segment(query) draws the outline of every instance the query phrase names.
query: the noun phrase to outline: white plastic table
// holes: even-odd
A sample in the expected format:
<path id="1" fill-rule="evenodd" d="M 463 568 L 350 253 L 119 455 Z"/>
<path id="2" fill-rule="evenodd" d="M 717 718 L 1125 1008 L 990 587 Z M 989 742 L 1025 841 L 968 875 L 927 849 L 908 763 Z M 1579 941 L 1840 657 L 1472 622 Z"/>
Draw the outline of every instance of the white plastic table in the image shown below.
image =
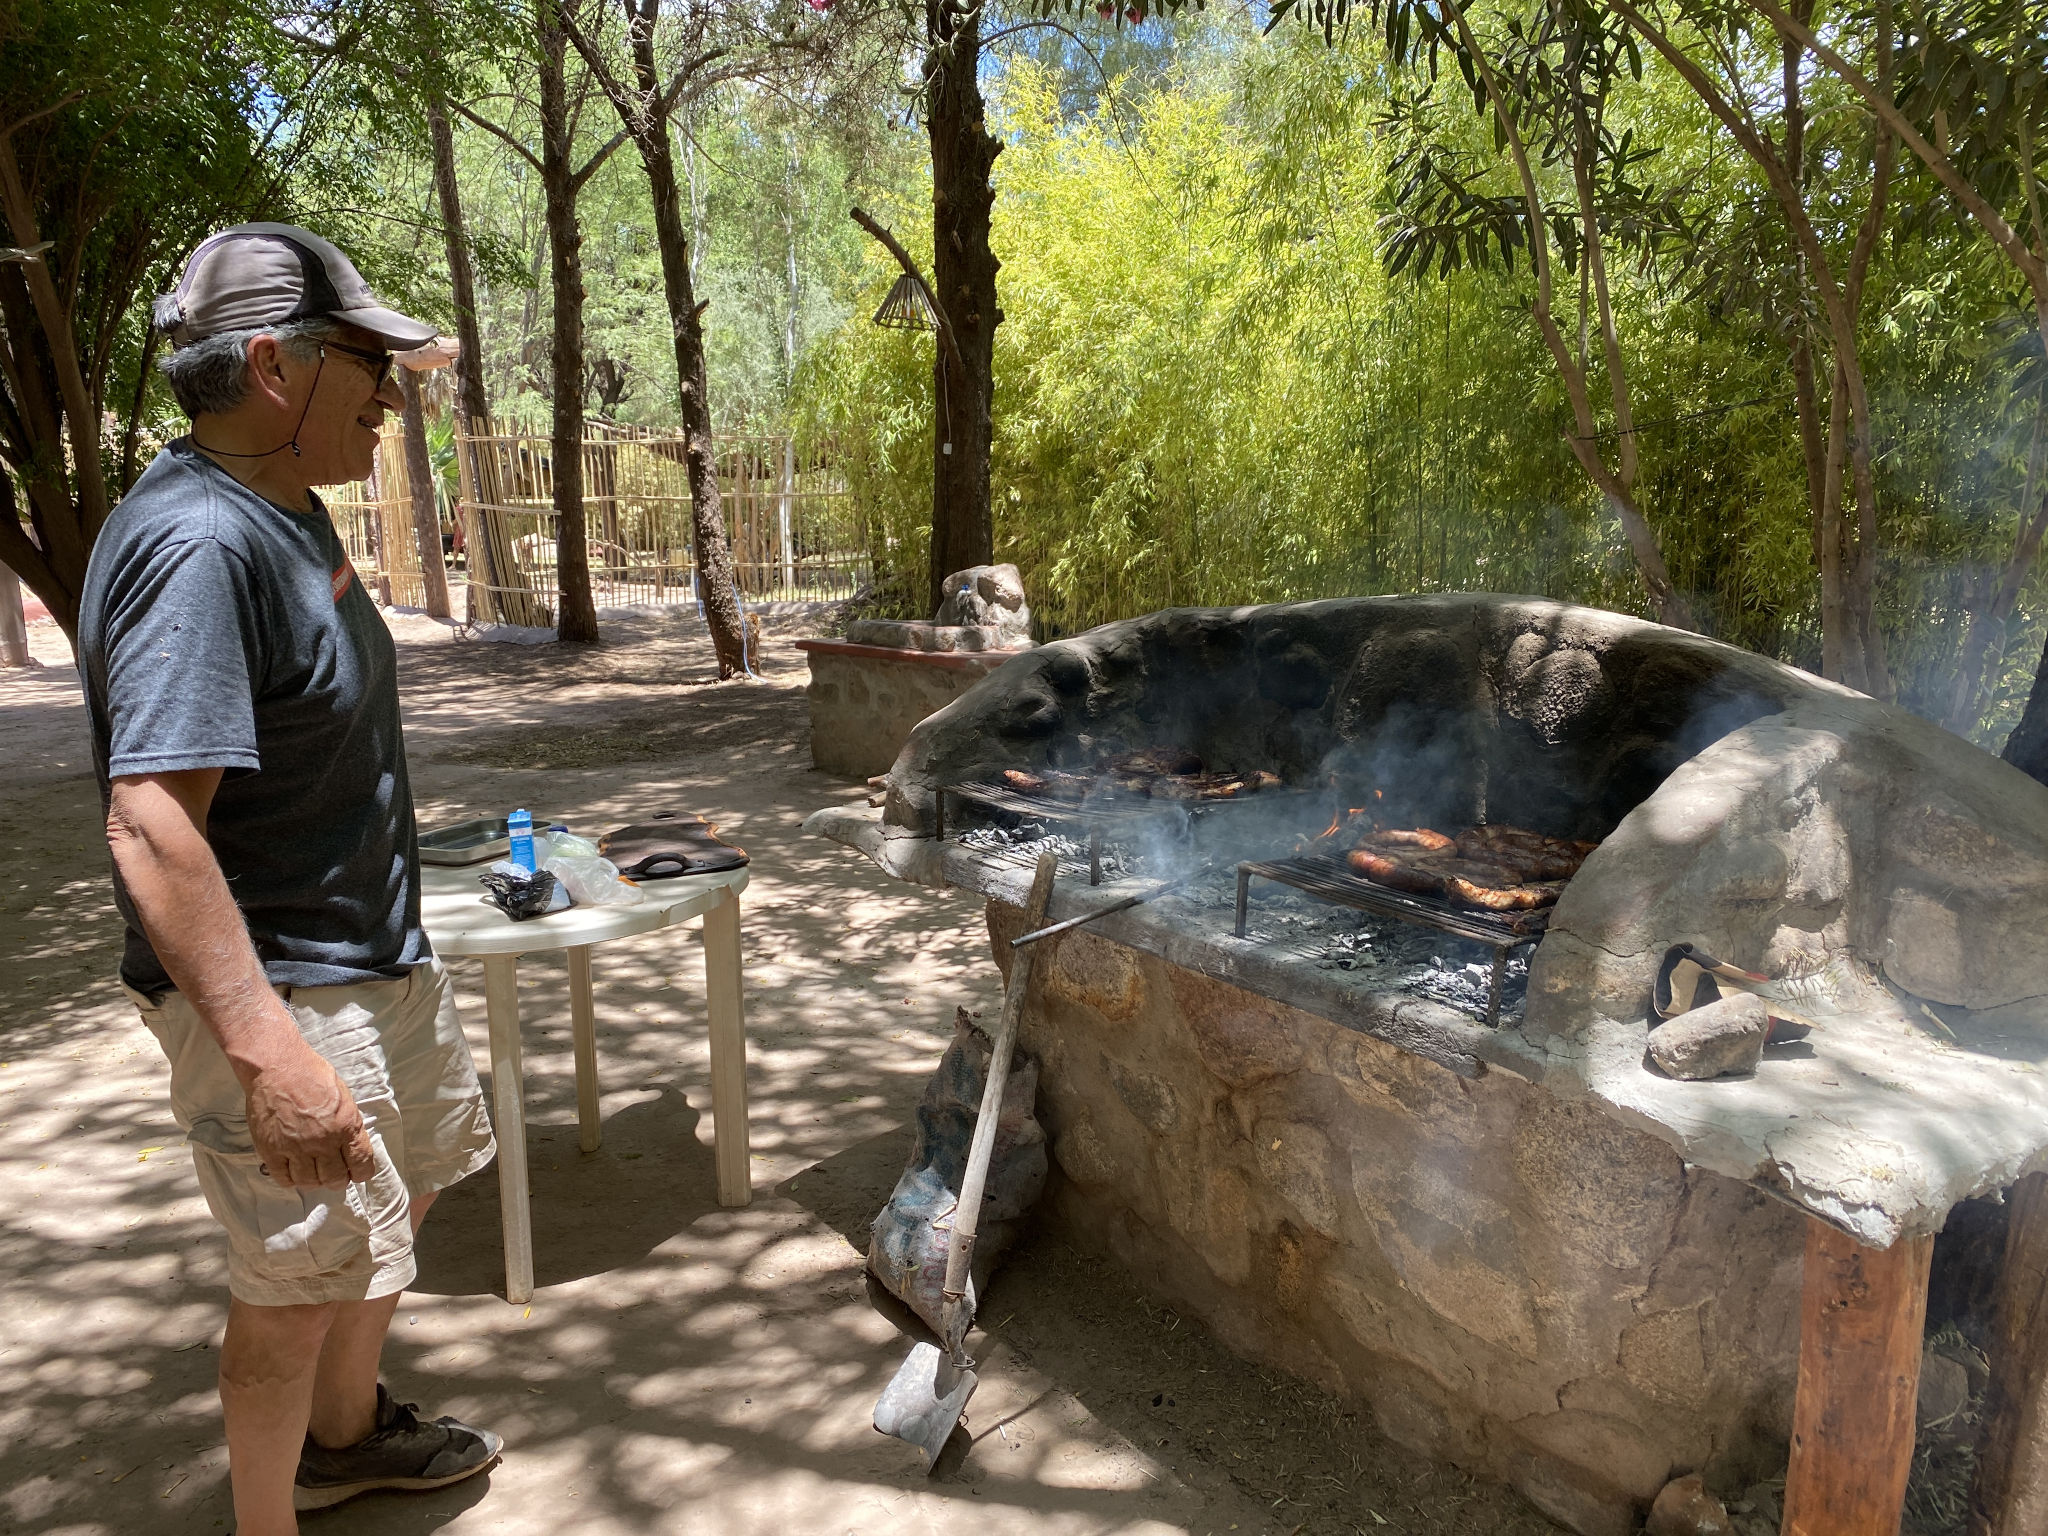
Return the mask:
<path id="1" fill-rule="evenodd" d="M 597 1150 L 601 1142 L 590 947 L 702 916 L 717 1197 L 724 1207 L 746 1206 L 751 1200 L 743 1012 L 739 896 L 749 882 L 746 869 L 646 882 L 638 905 L 581 907 L 516 923 L 484 899 L 477 866 L 422 866 L 422 922 L 437 955 L 479 957 L 484 963 L 508 1301 L 525 1302 L 533 1293 L 533 1257 L 524 1114 L 523 1063 L 517 994 L 517 958 L 522 954 L 562 949 L 568 958 L 580 1144 L 585 1153 Z"/>

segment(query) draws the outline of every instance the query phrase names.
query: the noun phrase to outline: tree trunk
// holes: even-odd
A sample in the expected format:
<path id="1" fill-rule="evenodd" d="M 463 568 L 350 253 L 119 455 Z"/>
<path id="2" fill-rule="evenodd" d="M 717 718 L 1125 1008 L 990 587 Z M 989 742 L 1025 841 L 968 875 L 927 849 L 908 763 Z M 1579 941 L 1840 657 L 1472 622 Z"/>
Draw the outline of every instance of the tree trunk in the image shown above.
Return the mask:
<path id="1" fill-rule="evenodd" d="M 1893 693 L 1883 633 L 1877 622 L 1875 603 L 1879 537 L 1873 458 L 1873 433 L 1868 394 L 1860 368 L 1850 378 L 1852 414 L 1855 428 L 1851 458 L 1857 517 L 1854 556 L 1849 569 L 1850 610 L 1864 675 L 1858 686 L 1874 697 L 1889 701 Z M 1896 145 L 1890 127 L 1880 118 L 1874 132 L 1870 199 L 1852 254 L 1845 297 L 1853 338 L 1860 325 L 1860 310 L 1868 272 L 1886 221 Z M 1892 80 L 1893 29 L 1890 5 L 1883 0 L 1876 6 L 1875 48 L 1879 57 L 1878 79 L 1888 90 Z"/>
<path id="2" fill-rule="evenodd" d="M 24 528 L 11 477 L 0 471 L 0 557 L 42 600 L 65 632 L 75 643 L 80 599 L 90 550 L 108 510 L 100 466 L 100 440 L 97 430 L 80 430 L 80 419 L 96 425 L 99 416 L 84 393 L 72 320 L 56 292 L 46 258 L 0 263 L 0 333 L 20 438 L 11 453 L 27 503 L 27 524 Z M 17 248 L 33 248 L 41 243 L 29 194 L 21 180 L 11 139 L 0 133 L 0 208 L 4 208 L 4 226 Z"/>
<path id="3" fill-rule="evenodd" d="M 1824 480 L 1819 528 L 1822 644 L 1822 676 L 1861 688 L 1862 667 L 1856 652 L 1856 631 L 1846 618 L 1846 544 L 1842 524 L 1843 456 L 1846 448 L 1848 399 L 1839 363 L 1833 371 L 1829 401 L 1830 413 L 1824 460 Z"/>
<path id="4" fill-rule="evenodd" d="M 417 376 L 410 368 L 398 368 L 403 399 L 403 436 L 411 522 L 420 560 L 423 599 L 428 615 L 447 620 L 451 615 L 432 465 L 425 429 L 425 418 Z"/>
<path id="5" fill-rule="evenodd" d="M 442 218 L 446 256 L 450 275 L 459 349 L 455 364 L 455 392 L 457 420 L 463 425 L 490 420 L 473 273 L 460 194 L 451 123 L 444 104 L 437 98 L 428 105 L 436 190 Z"/>
<path id="6" fill-rule="evenodd" d="M 981 9 L 962 11 L 953 0 L 926 0 L 928 113 L 934 192 L 934 284 L 953 327 L 960 362 L 942 348 L 935 359 L 936 418 L 928 606 L 936 612 L 946 574 L 994 560 L 990 493 L 994 335 L 1003 318 L 997 304 L 997 262 L 989 242 L 993 196 L 991 169 L 1002 146 L 987 130 L 979 85 Z"/>
<path id="7" fill-rule="evenodd" d="M 26 633 L 25 614 L 20 583 L 12 569 L 0 563 L 0 668 L 24 668 L 32 664 Z"/>
<path id="8" fill-rule="evenodd" d="M 722 679 L 752 670 L 733 562 L 726 533 L 719 485 L 702 324 L 704 305 L 695 299 L 690 260 L 691 243 L 654 50 L 652 8 L 643 23 L 636 17 L 630 30 L 639 102 L 613 98 L 648 175 L 666 302 L 671 317 L 686 471 L 692 498 L 693 551 L 699 590 Z"/>
<path id="9" fill-rule="evenodd" d="M 543 0 L 539 13 L 541 62 L 539 104 L 543 146 L 542 164 L 553 295 L 551 456 L 553 507 L 556 515 L 557 637 L 566 643 L 596 643 L 599 637 L 589 575 L 582 474 L 583 281 L 580 257 L 581 234 L 576 208 L 579 189 L 572 161 L 574 149 L 566 86 L 567 35 L 556 18 L 556 0 Z"/>
<path id="10" fill-rule="evenodd" d="M 1803 319 L 1794 333 L 1790 351 L 1802 459 L 1805 471 L 1814 567 L 1817 573 L 1822 565 L 1823 527 L 1826 491 L 1826 447 L 1820 420 L 1817 378 L 1811 340 Z M 1803 49 L 1788 39 L 1782 47 L 1783 159 L 1791 185 L 1803 197 L 1805 115 L 1802 76 Z M 1803 258 L 1794 250 L 1794 282 L 1803 289 L 1808 283 Z M 1810 20 L 1814 0 L 1793 0 L 1794 15 Z"/>
<path id="11" fill-rule="evenodd" d="M 2039 781 L 2048 784 L 2048 644 L 2044 648 L 2021 720 L 2009 735 L 2002 752 L 2003 759 Z"/>
<path id="12" fill-rule="evenodd" d="M 1688 85 L 1764 172 L 1801 254 L 1803 283 L 1825 308 L 1836 369 L 1821 534 L 1824 670 L 1831 678 L 1881 694 L 1889 691 L 1881 641 L 1869 611 L 1875 582 L 1877 523 L 1870 459 L 1870 407 L 1861 368 L 1857 318 L 1863 273 L 1883 227 L 1890 174 L 1891 140 L 1888 128 L 1877 133 L 1872 198 L 1861 225 L 1847 283 L 1838 280 L 1806 206 L 1802 187 L 1793 177 L 1777 147 L 1713 82 L 1699 63 L 1630 0 L 1612 0 L 1615 9 Z M 1850 548 L 1840 500 L 1845 460 L 1857 495 L 1856 527 L 1860 548 Z M 1877 44 L 1888 81 L 1892 43 L 1889 8 L 1879 5 Z M 1838 560 L 1830 586 L 1830 560 Z"/>
<path id="13" fill-rule="evenodd" d="M 1617 517 L 1661 623 L 1686 630 L 1696 627 L 1689 603 L 1672 583 L 1653 529 L 1643 516 L 1627 481 L 1634 474 L 1633 430 L 1618 430 L 1624 474 L 1619 476 L 1604 460 L 1591 402 L 1583 349 L 1575 355 L 1556 321 L 1553 306 L 1553 274 L 1544 201 L 1515 112 L 1505 98 L 1491 60 L 1482 49 L 1462 9 L 1452 7 L 1459 38 L 1476 67 L 1500 137 L 1514 163 L 1529 229 L 1531 262 L 1537 287 L 1529 311 L 1558 371 L 1573 412 L 1574 430 L 1566 435 L 1567 445 Z M 1618 342 L 1612 328 L 1602 266 L 1593 259 L 1600 232 L 1586 196 L 1590 189 L 1586 139 L 1574 134 L 1575 180 L 1581 192 L 1580 215 L 1588 247 L 1587 277 L 1599 295 L 1603 316 L 1603 348 L 1607 349 L 1619 429 L 1629 429 L 1627 394 Z"/>
<path id="14" fill-rule="evenodd" d="M 469 483 L 479 504 L 495 506 L 501 502 L 496 455 L 478 452 L 469 440 L 471 432 L 488 431 L 491 418 L 483 369 L 483 356 L 474 280 L 460 191 L 451 121 L 443 101 L 435 96 L 427 105 L 437 198 L 441 214 L 459 348 L 454 366 L 457 451 L 467 459 Z M 470 622 L 503 617 L 499 590 L 519 585 L 518 572 L 501 568 L 497 542 L 486 535 L 465 551 L 472 580 L 466 617 Z"/>

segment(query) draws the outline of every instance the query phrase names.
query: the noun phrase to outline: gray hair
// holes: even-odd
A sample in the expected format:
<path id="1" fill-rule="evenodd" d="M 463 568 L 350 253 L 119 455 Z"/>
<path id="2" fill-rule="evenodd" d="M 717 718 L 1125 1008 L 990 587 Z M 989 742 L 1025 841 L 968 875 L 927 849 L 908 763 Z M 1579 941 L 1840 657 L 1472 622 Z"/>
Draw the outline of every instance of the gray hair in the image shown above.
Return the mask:
<path id="1" fill-rule="evenodd" d="M 231 411 L 242 403 L 248 392 L 247 347 L 253 338 L 269 334 L 301 361 L 314 355 L 319 342 L 337 335 L 338 327 L 326 318 L 310 318 L 267 326 L 221 331 L 172 351 L 157 364 L 187 416 Z"/>

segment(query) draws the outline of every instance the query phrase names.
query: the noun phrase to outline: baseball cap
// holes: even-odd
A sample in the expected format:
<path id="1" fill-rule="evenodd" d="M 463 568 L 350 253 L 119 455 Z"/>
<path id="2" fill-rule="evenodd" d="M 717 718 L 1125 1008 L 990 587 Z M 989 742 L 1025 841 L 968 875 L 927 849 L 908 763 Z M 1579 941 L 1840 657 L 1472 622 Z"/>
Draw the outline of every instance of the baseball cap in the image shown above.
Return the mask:
<path id="1" fill-rule="evenodd" d="M 279 223 L 256 222 L 238 225 L 210 236 L 191 254 L 175 292 L 156 301 L 156 321 L 178 348 L 224 331 L 256 328 L 310 318 L 329 318 L 350 323 L 381 338 L 394 351 L 410 350 L 436 339 L 437 328 L 382 306 L 350 260 L 332 243 L 303 229 Z"/>

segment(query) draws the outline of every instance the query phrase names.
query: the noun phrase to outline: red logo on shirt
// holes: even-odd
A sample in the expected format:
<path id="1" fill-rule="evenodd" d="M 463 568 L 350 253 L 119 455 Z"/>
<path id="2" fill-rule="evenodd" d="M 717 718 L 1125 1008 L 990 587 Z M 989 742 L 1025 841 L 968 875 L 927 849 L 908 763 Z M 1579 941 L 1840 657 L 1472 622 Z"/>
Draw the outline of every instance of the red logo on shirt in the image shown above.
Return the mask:
<path id="1" fill-rule="evenodd" d="M 345 555 L 342 563 L 331 575 L 331 585 L 333 600 L 338 604 L 356 577 L 351 561 Z"/>

